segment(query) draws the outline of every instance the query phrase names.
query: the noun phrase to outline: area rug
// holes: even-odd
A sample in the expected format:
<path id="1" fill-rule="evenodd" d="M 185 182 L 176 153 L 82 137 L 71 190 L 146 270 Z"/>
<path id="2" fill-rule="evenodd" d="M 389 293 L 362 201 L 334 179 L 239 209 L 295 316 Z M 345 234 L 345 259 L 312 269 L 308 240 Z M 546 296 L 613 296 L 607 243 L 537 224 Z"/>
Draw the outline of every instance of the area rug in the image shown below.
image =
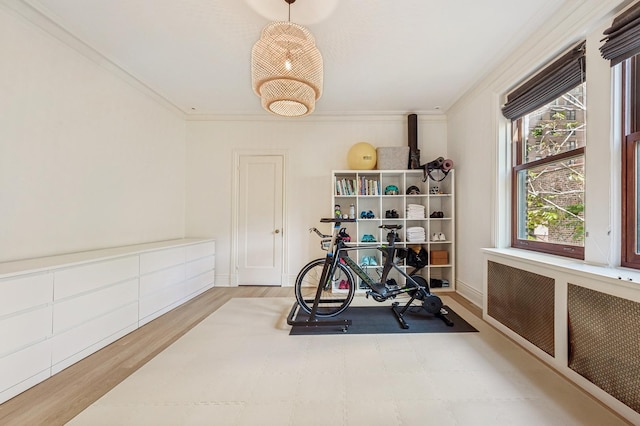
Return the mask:
<path id="1" fill-rule="evenodd" d="M 477 332 L 477 330 L 456 313 L 448 306 L 444 307 L 448 313 L 446 317 L 453 322 L 453 326 L 449 326 L 440 318 L 428 313 L 420 307 L 411 307 L 404 314 L 404 318 L 410 328 L 405 329 L 401 327 L 390 306 L 352 306 L 336 317 L 326 318 L 332 320 L 341 320 L 348 319 L 352 322 L 345 331 L 343 325 L 322 325 L 322 319 L 307 325 L 293 325 L 289 335 L 356 334 L 385 334 L 408 333 L 444 333 Z M 310 316 L 299 309 L 294 321 L 306 321 Z"/>
<path id="2" fill-rule="evenodd" d="M 68 423 L 69 426 L 212 425 L 264 426 L 317 425 L 346 426 L 375 425 L 395 426 L 454 425 L 513 425 L 622 426 L 627 424 L 590 396 L 449 297 L 443 296 L 443 302 L 468 320 L 479 332 L 463 333 L 290 336 L 286 319 L 294 298 L 233 298 Z M 352 307 L 361 306 L 367 300 L 354 300 Z M 419 321 L 413 320 L 408 323 L 415 329 Z M 385 306 L 372 301 L 371 306 Z"/>

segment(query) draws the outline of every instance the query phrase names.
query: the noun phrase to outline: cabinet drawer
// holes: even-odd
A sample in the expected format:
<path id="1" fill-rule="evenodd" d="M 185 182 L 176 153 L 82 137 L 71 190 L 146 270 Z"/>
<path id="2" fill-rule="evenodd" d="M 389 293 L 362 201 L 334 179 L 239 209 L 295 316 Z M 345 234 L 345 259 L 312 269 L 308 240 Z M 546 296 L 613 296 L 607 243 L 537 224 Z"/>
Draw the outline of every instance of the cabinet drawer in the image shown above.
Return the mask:
<path id="1" fill-rule="evenodd" d="M 145 275 L 140 277 L 140 289 L 139 293 L 141 298 L 168 287 L 184 282 L 185 278 L 185 265 L 179 265 L 171 268 Z"/>
<path id="2" fill-rule="evenodd" d="M 50 375 L 51 359 L 51 352 L 50 341 L 47 340 L 26 348 L 18 352 L 0 358 L 0 392 L 10 388 L 32 377 L 45 372 L 47 377 Z"/>
<path id="3" fill-rule="evenodd" d="M 188 296 L 201 290 L 208 287 L 212 286 L 214 282 L 215 274 L 214 270 L 210 271 L 187 280 L 185 288 L 185 295 Z"/>
<path id="4" fill-rule="evenodd" d="M 135 302 L 137 302 L 138 296 L 138 279 L 132 279 L 101 290 L 66 300 L 55 304 L 53 308 L 53 333 L 56 334 L 73 327 L 82 324 L 95 318 Z"/>
<path id="5" fill-rule="evenodd" d="M 110 284 L 121 282 L 138 276 L 138 256 L 129 256 L 131 257 L 120 258 L 66 269 L 55 272 L 55 287 L 54 298 L 57 300 L 106 286 Z"/>
<path id="6" fill-rule="evenodd" d="M 52 338 L 52 352 L 51 361 L 54 366 L 59 363 L 75 355 L 81 354 L 80 358 L 88 355 L 105 346 L 120 337 L 119 332 L 125 329 L 137 326 L 138 312 L 138 308 L 137 303 L 132 303 L 117 310 L 84 323 L 74 328 L 57 335 Z"/>
<path id="7" fill-rule="evenodd" d="M 140 254 L 140 274 L 145 274 L 163 269 L 180 264 L 185 263 L 186 254 L 186 250 L 183 246 L 178 248 L 168 249 Z"/>
<path id="8" fill-rule="evenodd" d="M 6 315 L 37 306 L 53 302 L 53 273 L 45 273 L 0 280 L 0 317 Z"/>
<path id="9" fill-rule="evenodd" d="M 52 325 L 52 307 L 49 305 L 42 308 L 28 311 L 8 317 L 0 321 L 0 356 L 9 354 L 22 349 L 27 346 L 45 340 L 50 336 Z"/>
<path id="10" fill-rule="evenodd" d="M 194 277 L 214 269 L 215 267 L 215 256 L 209 256 L 196 260 L 187 263 L 186 268 L 186 275 L 187 279 Z"/>
<path id="11" fill-rule="evenodd" d="M 209 242 L 198 244 L 192 245 L 187 247 L 186 262 L 215 254 L 215 242 L 211 241 L 213 242 Z"/>
<path id="12" fill-rule="evenodd" d="M 184 282 L 181 282 L 169 287 L 163 288 L 153 293 L 140 298 L 139 305 L 139 316 L 141 320 L 153 315 L 152 319 L 169 310 L 166 308 L 185 298 L 185 286 Z"/>

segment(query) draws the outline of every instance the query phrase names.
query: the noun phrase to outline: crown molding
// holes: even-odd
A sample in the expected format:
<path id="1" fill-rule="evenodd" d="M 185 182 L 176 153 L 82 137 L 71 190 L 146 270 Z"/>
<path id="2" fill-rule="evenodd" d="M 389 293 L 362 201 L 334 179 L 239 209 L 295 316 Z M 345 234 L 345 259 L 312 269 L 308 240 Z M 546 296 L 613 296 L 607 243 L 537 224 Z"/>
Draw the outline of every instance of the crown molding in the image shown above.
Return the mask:
<path id="1" fill-rule="evenodd" d="M 372 112 L 328 113 L 317 113 L 304 117 L 291 118 L 281 117 L 265 112 L 261 114 L 254 113 L 250 114 L 186 114 L 184 119 L 188 122 L 209 121 L 225 121 L 230 122 L 234 121 L 243 122 L 285 122 L 292 123 L 327 122 L 377 121 L 375 122 L 406 120 L 407 115 L 414 113 L 418 115 L 418 121 L 428 122 L 447 121 L 447 116 L 441 112 L 436 113 L 432 112 L 408 111 L 406 112 Z"/>

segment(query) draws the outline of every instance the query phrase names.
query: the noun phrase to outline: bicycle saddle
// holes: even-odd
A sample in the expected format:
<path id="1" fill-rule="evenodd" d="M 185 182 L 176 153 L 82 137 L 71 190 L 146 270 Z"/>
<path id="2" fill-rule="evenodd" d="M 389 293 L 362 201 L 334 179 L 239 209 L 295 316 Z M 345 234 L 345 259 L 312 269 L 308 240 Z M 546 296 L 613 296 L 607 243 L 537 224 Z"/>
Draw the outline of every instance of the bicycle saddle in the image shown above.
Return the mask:
<path id="1" fill-rule="evenodd" d="M 382 224 L 384 225 L 380 225 L 379 228 L 387 229 L 388 230 L 395 229 L 397 230 L 402 229 L 403 225 L 401 224 Z"/>

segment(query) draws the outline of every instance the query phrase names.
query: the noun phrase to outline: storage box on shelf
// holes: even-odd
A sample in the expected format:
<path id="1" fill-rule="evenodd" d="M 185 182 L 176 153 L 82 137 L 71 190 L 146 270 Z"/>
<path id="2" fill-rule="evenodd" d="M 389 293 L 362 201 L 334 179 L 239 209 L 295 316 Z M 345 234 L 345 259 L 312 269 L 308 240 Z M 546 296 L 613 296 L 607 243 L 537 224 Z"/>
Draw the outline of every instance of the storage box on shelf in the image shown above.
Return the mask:
<path id="1" fill-rule="evenodd" d="M 452 291 L 455 283 L 455 227 L 454 174 L 453 170 L 440 182 L 429 179 L 423 182 L 423 170 L 385 170 L 367 171 L 339 170 L 332 172 L 333 180 L 333 192 L 332 201 L 334 209 L 339 204 L 340 213 L 350 215 L 350 206 L 353 204 L 356 222 L 342 224 L 352 238 L 352 243 L 365 246 L 370 245 L 371 249 L 354 251 L 350 254 L 375 279 L 380 272 L 380 267 L 365 264 L 373 256 L 379 266 L 382 263 L 381 253 L 374 248 L 387 240 L 387 231 L 378 227 L 383 224 L 397 224 L 403 227 L 398 232 L 401 241 L 395 245 L 406 248 L 424 248 L 428 252 L 447 252 L 447 261 L 438 260 L 431 262 L 417 273 L 434 283 L 434 287 Z M 398 274 L 395 278 L 402 285 L 406 279 Z M 405 265 L 405 270 L 409 273 L 415 268 Z M 407 193 L 410 187 L 416 187 L 418 191 Z"/>
<path id="2" fill-rule="evenodd" d="M 448 255 L 448 251 L 444 250 L 432 250 L 430 253 L 430 263 L 433 265 L 447 265 L 449 262 Z"/>
<path id="3" fill-rule="evenodd" d="M 378 147 L 376 150 L 377 158 L 377 162 L 376 166 L 378 170 L 396 170 L 406 168 L 409 162 L 409 153 L 410 149 L 408 145 L 403 147 Z"/>

